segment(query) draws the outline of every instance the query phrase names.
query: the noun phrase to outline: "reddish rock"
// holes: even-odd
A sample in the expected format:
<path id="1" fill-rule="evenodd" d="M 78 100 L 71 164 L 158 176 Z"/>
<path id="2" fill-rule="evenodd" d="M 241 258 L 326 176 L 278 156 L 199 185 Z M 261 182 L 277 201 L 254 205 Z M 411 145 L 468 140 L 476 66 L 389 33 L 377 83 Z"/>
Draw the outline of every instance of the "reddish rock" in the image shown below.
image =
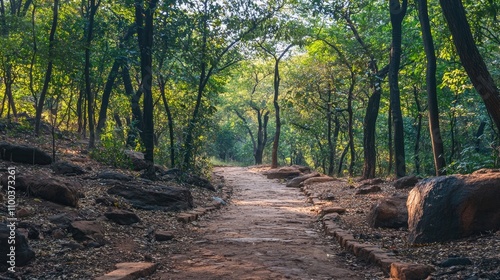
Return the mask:
<path id="1" fill-rule="evenodd" d="M 100 224 L 96 221 L 76 221 L 71 223 L 69 229 L 72 234 L 74 239 L 78 241 L 86 241 L 91 240 L 101 243 L 99 244 L 104 244 L 104 231 Z"/>
<path id="2" fill-rule="evenodd" d="M 368 186 L 362 187 L 357 190 L 355 194 L 358 195 L 373 193 L 382 191 L 381 190 L 381 187 L 377 185 L 372 185 Z"/>
<path id="3" fill-rule="evenodd" d="M 118 224 L 123 225 L 131 225 L 131 224 L 140 222 L 140 218 L 133 212 L 124 210 L 116 209 L 113 210 L 104 214 L 106 218 L 107 218 Z"/>
<path id="4" fill-rule="evenodd" d="M 378 228 L 406 228 L 408 225 L 407 221 L 408 219 L 408 211 L 406 206 L 407 196 L 397 196 L 395 197 L 385 198 L 380 200 L 372 206 L 370 212 L 367 217 L 368 223 L 371 227 Z"/>
<path id="5" fill-rule="evenodd" d="M 335 213 L 341 214 L 346 212 L 346 209 L 341 207 L 333 206 L 329 207 L 325 207 L 321 209 L 319 214 L 323 216 L 324 215 L 328 214 Z"/>
<path id="6" fill-rule="evenodd" d="M 155 232 L 155 240 L 159 242 L 172 240 L 174 237 L 173 233 L 166 231 L 159 231 Z"/>
<path id="7" fill-rule="evenodd" d="M 75 207 L 78 205 L 79 196 L 78 192 L 73 187 L 82 187 L 77 181 L 70 181 L 66 179 L 62 178 L 51 177 L 51 176 L 41 172 L 27 175 L 16 175 L 16 189 L 26 192 L 35 197 L 41 198 L 49 201 L 68 206 Z M 7 176 L 2 177 L 2 184 L 6 185 Z"/>
<path id="8" fill-rule="evenodd" d="M 464 237 L 477 233 L 500 230 L 500 172 L 483 170 L 469 175 L 457 175 L 437 177 L 423 180 L 410 192 L 407 203 L 409 219 L 409 242 L 415 244 L 447 241 Z"/>
<path id="9" fill-rule="evenodd" d="M 404 280 L 417 280 L 426 279 L 434 270 L 434 268 L 430 266 L 424 265 L 405 263 L 395 262 L 391 264 L 390 271 L 390 275 L 391 279 Z"/>
<path id="10" fill-rule="evenodd" d="M 337 179 L 327 176 L 323 176 L 319 177 L 316 177 L 310 178 L 304 181 L 303 184 L 305 186 L 313 185 L 314 184 L 328 182 L 334 181 Z"/>
<path id="11" fill-rule="evenodd" d="M 95 280 L 132 280 L 140 278 L 147 278 L 155 272 L 159 264 L 154 263 L 144 262 L 139 262 L 137 263 L 120 263 L 115 265 L 116 270 L 99 277 L 95 278 Z"/>
<path id="12" fill-rule="evenodd" d="M 397 180 L 393 182 L 393 186 L 397 189 L 405 189 L 412 188 L 418 183 L 419 179 L 419 178 L 413 175 L 409 175 L 411 176 L 407 176 L 400 178 Z"/>
<path id="13" fill-rule="evenodd" d="M 283 167 L 281 168 L 268 170 L 262 173 L 269 179 L 291 179 L 302 175 L 302 173 L 298 168 L 292 167 Z"/>
<path id="14" fill-rule="evenodd" d="M 321 175 L 317 172 L 313 172 L 313 173 L 306 174 L 292 179 L 288 182 L 287 181 L 286 187 L 291 187 L 296 188 L 300 187 L 301 183 L 309 178 L 318 177 Z"/>

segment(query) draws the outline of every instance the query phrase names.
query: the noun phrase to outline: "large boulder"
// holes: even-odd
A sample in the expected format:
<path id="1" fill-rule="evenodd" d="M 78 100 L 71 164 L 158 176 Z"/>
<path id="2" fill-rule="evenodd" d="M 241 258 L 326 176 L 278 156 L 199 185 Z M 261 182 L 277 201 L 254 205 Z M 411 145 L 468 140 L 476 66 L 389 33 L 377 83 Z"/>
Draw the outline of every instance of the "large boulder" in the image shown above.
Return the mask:
<path id="1" fill-rule="evenodd" d="M 134 183 L 127 183 L 119 182 L 107 191 L 110 194 L 121 196 L 135 208 L 148 210 L 176 211 L 189 209 L 193 207 L 193 198 L 190 191 L 188 189 L 161 185 L 149 185 Z"/>
<path id="2" fill-rule="evenodd" d="M 11 246 L 15 246 L 15 266 L 23 266 L 29 263 L 35 256 L 34 252 L 29 245 L 26 237 L 13 228 L 10 228 L 6 223 L 0 223 L 0 271 L 5 271 L 12 266 L 8 263 L 12 258 L 8 255 L 12 255 Z M 15 245 L 9 244 L 9 238 L 13 229 L 14 235 Z"/>
<path id="3" fill-rule="evenodd" d="M 297 177 L 296 177 L 287 182 L 286 187 L 288 187 L 299 188 L 302 182 L 310 178 L 317 177 L 321 176 L 320 175 L 318 172 L 314 172 Z"/>
<path id="4" fill-rule="evenodd" d="M 483 171 L 467 175 L 457 175 L 437 177 L 423 180 L 410 192 L 407 202 L 408 211 L 409 241 L 414 244 L 446 241 L 465 237 L 477 233 L 488 231 L 494 231 L 500 229 L 500 172 L 496 171 L 487 172 Z"/>
<path id="5" fill-rule="evenodd" d="M 52 163 L 52 159 L 50 155 L 43 151 L 35 147 L 24 146 L 20 145 L 14 145 L 4 142 L 0 143 L 0 158 L 3 160 L 21 163 L 36 164 L 43 165 L 47 165 Z"/>
<path id="6" fill-rule="evenodd" d="M 34 173 L 26 175 L 16 175 L 16 186 L 17 190 L 26 192 L 30 195 L 60 204 L 73 207 L 77 206 L 79 198 L 79 194 L 74 187 L 81 185 L 75 181 L 70 181 L 63 178 L 52 177 L 49 175 L 39 172 L 41 173 Z M 2 179 L 2 184 L 6 185 L 6 175 Z"/>
<path id="7" fill-rule="evenodd" d="M 115 209 L 105 213 L 105 217 L 114 222 L 121 225 L 129 225 L 140 222 L 141 221 L 139 217 L 133 212 L 125 210 L 117 209 Z"/>
<path id="8" fill-rule="evenodd" d="M 371 209 L 367 217 L 368 223 L 371 227 L 378 228 L 406 228 L 408 225 L 407 221 L 408 219 L 408 213 L 406 205 L 407 196 L 395 196 L 381 199 L 374 204 Z"/>

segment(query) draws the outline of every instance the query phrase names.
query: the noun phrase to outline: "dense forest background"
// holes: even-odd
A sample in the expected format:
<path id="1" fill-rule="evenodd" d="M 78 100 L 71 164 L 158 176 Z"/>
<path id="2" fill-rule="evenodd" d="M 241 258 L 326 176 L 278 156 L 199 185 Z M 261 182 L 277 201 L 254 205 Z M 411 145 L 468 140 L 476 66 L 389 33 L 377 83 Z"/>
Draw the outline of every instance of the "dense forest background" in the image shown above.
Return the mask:
<path id="1" fill-rule="evenodd" d="M 293 164 L 308 165 L 329 175 L 398 176 L 410 173 L 424 175 L 470 172 L 479 168 L 499 166 L 499 138 L 500 110 L 497 84 L 500 80 L 500 0 L 389 1 L 223 0 L 134 0 L 88 0 L 78 1 L 0 0 L 0 117 L 20 123 L 31 133 L 39 134 L 45 122 L 62 131 L 75 132 L 89 143 L 91 154 L 96 158 L 118 166 L 124 162 L 119 155 L 126 147 L 145 152 L 148 161 L 201 173 L 218 160 L 243 164 L 270 163 L 274 166 Z"/>

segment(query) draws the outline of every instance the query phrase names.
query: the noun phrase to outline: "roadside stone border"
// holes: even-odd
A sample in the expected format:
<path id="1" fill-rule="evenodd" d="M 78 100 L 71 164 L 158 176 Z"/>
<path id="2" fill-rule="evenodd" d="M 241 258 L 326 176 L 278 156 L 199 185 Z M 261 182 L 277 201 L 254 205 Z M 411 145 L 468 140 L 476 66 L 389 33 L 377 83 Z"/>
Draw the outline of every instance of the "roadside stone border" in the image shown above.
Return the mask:
<path id="1" fill-rule="evenodd" d="M 341 246 L 347 251 L 351 253 L 360 259 L 379 266 L 383 272 L 391 277 L 391 279 L 410 280 L 416 280 L 425 279 L 435 270 L 432 266 L 402 262 L 401 260 L 397 259 L 396 255 L 375 245 L 358 242 L 353 235 L 347 231 L 342 229 L 331 217 L 324 216 L 321 220 L 325 229 L 326 233 L 336 239 Z M 301 189 L 309 199 L 309 201 L 320 209 L 318 212 L 319 216 L 326 214 L 320 207 L 324 206 L 326 202 L 319 199 L 317 195 L 310 189 Z M 335 212 L 341 214 L 341 211 L 327 211 L 325 212 Z M 326 207 L 329 208 L 338 208 L 336 207 Z"/>
<path id="2" fill-rule="evenodd" d="M 177 221 L 185 223 L 189 223 L 190 222 L 195 221 L 202 216 L 208 213 L 221 208 L 223 205 L 223 203 L 214 201 L 211 206 L 203 207 L 198 207 L 188 211 L 179 213 L 177 216 Z M 224 186 L 222 198 L 222 200 L 227 202 L 231 196 L 232 190 L 228 190 L 226 185 Z"/>

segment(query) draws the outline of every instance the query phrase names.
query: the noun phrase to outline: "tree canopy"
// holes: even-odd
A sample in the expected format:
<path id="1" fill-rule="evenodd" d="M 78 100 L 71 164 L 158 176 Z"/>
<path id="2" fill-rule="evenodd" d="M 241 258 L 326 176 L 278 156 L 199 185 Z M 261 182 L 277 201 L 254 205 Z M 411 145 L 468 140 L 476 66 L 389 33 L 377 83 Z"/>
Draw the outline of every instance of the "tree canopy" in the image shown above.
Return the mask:
<path id="1" fill-rule="evenodd" d="M 500 82 L 500 46 L 499 3 L 495 1 L 381 1 L 225 0 L 112 1 L 98 0 L 74 1 L 0 0 L 0 117 L 15 121 L 33 117 L 33 133 L 40 134 L 40 124 L 46 121 L 58 129 L 72 132 L 89 141 L 89 149 L 109 150 L 111 146 L 142 151 L 150 162 L 202 173 L 217 159 L 241 164 L 306 165 L 330 175 L 343 176 L 403 176 L 410 173 L 426 175 L 473 171 L 483 167 L 499 167 L 500 94 L 497 86 Z"/>

